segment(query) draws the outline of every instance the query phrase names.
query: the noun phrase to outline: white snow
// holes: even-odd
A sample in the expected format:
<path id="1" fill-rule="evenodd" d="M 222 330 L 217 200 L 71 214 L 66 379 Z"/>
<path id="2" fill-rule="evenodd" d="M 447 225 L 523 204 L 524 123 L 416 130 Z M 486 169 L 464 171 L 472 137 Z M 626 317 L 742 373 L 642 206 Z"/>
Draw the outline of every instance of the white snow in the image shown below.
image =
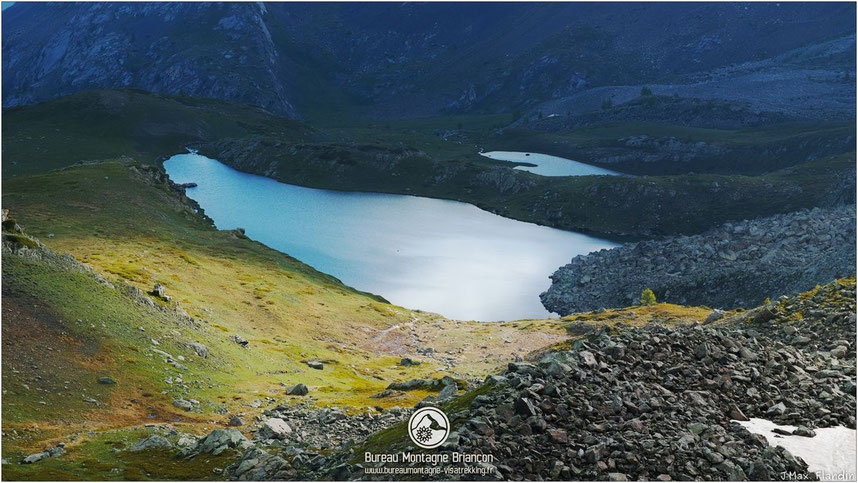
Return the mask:
<path id="1" fill-rule="evenodd" d="M 750 421 L 735 421 L 753 433 L 763 435 L 771 446 L 781 446 L 795 456 L 802 458 L 808 465 L 809 472 L 815 472 L 821 481 L 855 481 L 857 476 L 856 461 L 858 454 L 856 450 L 856 431 L 842 426 L 827 428 L 820 428 L 814 429 L 816 436 L 811 438 L 791 435 L 792 436 L 779 435 L 772 431 L 777 428 L 791 432 L 796 428 L 795 426 L 779 425 L 765 419 L 751 418 Z"/>

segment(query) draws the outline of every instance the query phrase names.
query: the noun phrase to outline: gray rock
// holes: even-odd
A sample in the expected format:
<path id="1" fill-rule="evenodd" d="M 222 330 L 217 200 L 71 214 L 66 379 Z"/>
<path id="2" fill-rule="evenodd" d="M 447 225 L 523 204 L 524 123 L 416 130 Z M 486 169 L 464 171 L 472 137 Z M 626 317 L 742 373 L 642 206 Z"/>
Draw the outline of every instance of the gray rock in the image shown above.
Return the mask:
<path id="1" fill-rule="evenodd" d="M 593 353 L 589 351 L 580 351 L 579 355 L 583 363 L 587 366 L 591 368 L 596 367 L 598 363 Z"/>
<path id="2" fill-rule="evenodd" d="M 849 349 L 845 346 L 839 345 L 841 346 L 838 346 L 834 349 L 830 351 L 831 356 L 837 358 L 843 358 L 846 354 L 848 350 Z"/>
<path id="3" fill-rule="evenodd" d="M 199 441 L 193 453 L 204 453 L 217 455 L 229 448 L 237 449 L 249 447 L 252 444 L 243 436 L 239 430 L 232 428 L 227 429 L 215 429 L 208 435 Z"/>
<path id="4" fill-rule="evenodd" d="M 815 431 L 804 426 L 799 426 L 791 433 L 794 435 L 805 437 L 815 437 L 816 435 Z"/>
<path id="5" fill-rule="evenodd" d="M 456 384 L 451 384 L 446 386 L 441 390 L 437 396 L 437 400 L 442 402 L 451 399 L 457 395 L 458 389 Z"/>
<path id="6" fill-rule="evenodd" d="M 165 437 L 158 435 L 154 435 L 139 441 L 127 449 L 130 451 L 141 451 L 156 448 L 171 448 L 173 445 Z"/>
<path id="7" fill-rule="evenodd" d="M 185 411 L 191 411 L 194 409 L 194 405 L 189 401 L 181 398 L 173 401 L 173 405 L 176 407 Z"/>
<path id="8" fill-rule="evenodd" d="M 303 383 L 299 383 L 287 389 L 286 394 L 289 395 L 299 396 L 303 396 L 308 394 L 309 390 L 306 385 L 302 384 Z"/>
<path id="9" fill-rule="evenodd" d="M 707 316 L 703 323 L 706 324 L 710 324 L 723 318 L 725 314 L 725 311 L 718 309 L 714 309 L 712 313 Z"/>
<path id="10" fill-rule="evenodd" d="M 747 478 L 743 470 L 735 463 L 729 460 L 725 460 L 725 461 L 718 465 L 716 467 L 725 474 L 727 480 L 736 481 L 746 480 Z"/>
<path id="11" fill-rule="evenodd" d="M 191 435 L 186 434 L 182 434 L 177 441 L 176 446 L 183 448 L 193 447 L 197 445 L 198 439 Z"/>
<path id="12" fill-rule="evenodd" d="M 200 357 L 207 358 L 210 353 L 208 347 L 201 343 L 197 342 L 192 342 L 187 345 Z"/>
<path id="13" fill-rule="evenodd" d="M 42 452 L 38 453 L 30 454 L 22 460 L 22 463 L 27 464 L 31 464 L 39 461 L 50 456 L 49 452 Z"/>
<path id="14" fill-rule="evenodd" d="M 535 416 L 537 413 L 531 401 L 527 398 L 517 398 L 515 401 L 514 406 L 516 414 L 527 417 Z"/>
<path id="15" fill-rule="evenodd" d="M 168 301 L 172 299 L 166 294 L 166 289 L 163 285 L 159 283 L 155 283 L 153 289 L 150 294 L 163 300 Z"/>
<path id="16" fill-rule="evenodd" d="M 279 418 L 270 418 L 265 421 L 257 432 L 257 437 L 260 439 L 283 439 L 293 432 L 292 428 L 283 420 Z"/>
<path id="17" fill-rule="evenodd" d="M 767 414 L 772 415 L 781 415 L 785 413 L 787 408 L 786 407 L 783 402 L 780 402 L 772 406 L 767 409 Z"/>

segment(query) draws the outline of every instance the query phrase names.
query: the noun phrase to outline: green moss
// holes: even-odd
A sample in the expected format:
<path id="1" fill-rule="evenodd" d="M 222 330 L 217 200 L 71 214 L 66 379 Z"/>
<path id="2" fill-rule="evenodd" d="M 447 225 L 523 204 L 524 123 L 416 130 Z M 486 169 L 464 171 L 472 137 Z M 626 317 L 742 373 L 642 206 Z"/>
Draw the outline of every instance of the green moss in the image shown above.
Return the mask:
<path id="1" fill-rule="evenodd" d="M 67 446 L 65 453 L 57 458 L 46 458 L 35 464 L 27 465 L 15 463 L 4 465 L 3 480 L 55 481 L 72 480 L 165 480 L 177 481 L 198 480 L 223 480 L 221 473 L 213 471 L 223 469 L 235 460 L 237 453 L 230 449 L 218 456 L 200 455 L 192 459 L 178 458 L 176 448 L 161 448 L 132 452 L 126 448 L 151 433 L 139 430 L 102 433 L 84 442 Z M 13 460 L 19 460 L 23 453 L 16 453 Z"/>
<path id="2" fill-rule="evenodd" d="M 3 233 L 3 239 L 17 246 L 21 246 L 34 249 L 39 247 L 39 242 L 33 238 L 27 235 L 18 233 Z"/>
<path id="3" fill-rule="evenodd" d="M 503 386 L 503 384 L 492 384 L 486 383 L 472 390 L 441 405 L 441 408 L 448 414 L 453 414 L 457 412 L 469 409 L 472 403 L 478 396 L 491 394 L 500 390 Z"/>

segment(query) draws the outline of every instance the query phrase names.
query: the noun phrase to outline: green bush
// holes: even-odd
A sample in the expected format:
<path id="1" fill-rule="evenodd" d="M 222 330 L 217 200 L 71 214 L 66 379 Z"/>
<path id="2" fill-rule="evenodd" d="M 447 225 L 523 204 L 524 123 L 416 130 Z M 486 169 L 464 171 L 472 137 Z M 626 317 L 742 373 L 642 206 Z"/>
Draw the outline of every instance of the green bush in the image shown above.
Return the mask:
<path id="1" fill-rule="evenodd" d="M 654 293 L 651 289 L 647 288 L 642 291 L 640 301 L 641 305 L 653 305 L 657 303 L 656 297 Z"/>

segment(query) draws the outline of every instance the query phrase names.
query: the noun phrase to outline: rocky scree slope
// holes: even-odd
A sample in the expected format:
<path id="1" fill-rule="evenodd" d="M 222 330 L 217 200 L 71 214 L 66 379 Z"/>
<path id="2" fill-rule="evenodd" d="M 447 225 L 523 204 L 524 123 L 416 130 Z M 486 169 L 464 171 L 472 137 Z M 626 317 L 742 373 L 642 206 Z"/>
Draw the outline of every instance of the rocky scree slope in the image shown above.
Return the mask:
<path id="1" fill-rule="evenodd" d="M 708 324 L 669 328 L 657 326 L 609 329 L 573 342 L 570 349 L 549 353 L 538 361 L 510 363 L 505 373 L 491 377 L 463 409 L 451 414 L 452 434 L 440 451 L 494 454 L 493 478 L 588 480 L 775 480 L 784 478 L 784 471 L 807 475 L 807 464 L 780 447 L 769 447 L 763 437 L 749 432 L 733 421 L 756 417 L 799 426 L 794 434 L 813 438 L 813 428 L 843 425 L 855 429 L 855 279 L 842 279 L 818 289 Z M 320 475 L 359 478 L 363 467 L 353 464 L 368 447 L 364 445 L 332 457 Z M 384 452 L 413 451 L 403 428 L 402 438 L 383 448 Z"/>
<path id="2" fill-rule="evenodd" d="M 576 257 L 553 274 L 551 287 L 540 296 L 545 308 L 562 315 L 603 308 L 628 306 L 636 303 L 645 287 L 653 290 L 658 300 L 672 303 L 730 308 L 754 306 L 768 297 L 799 292 L 842 276 L 855 274 L 855 206 L 842 206 L 837 208 L 807 210 L 755 220 L 725 224 L 699 235 L 668 238 L 660 241 L 645 241 Z"/>

